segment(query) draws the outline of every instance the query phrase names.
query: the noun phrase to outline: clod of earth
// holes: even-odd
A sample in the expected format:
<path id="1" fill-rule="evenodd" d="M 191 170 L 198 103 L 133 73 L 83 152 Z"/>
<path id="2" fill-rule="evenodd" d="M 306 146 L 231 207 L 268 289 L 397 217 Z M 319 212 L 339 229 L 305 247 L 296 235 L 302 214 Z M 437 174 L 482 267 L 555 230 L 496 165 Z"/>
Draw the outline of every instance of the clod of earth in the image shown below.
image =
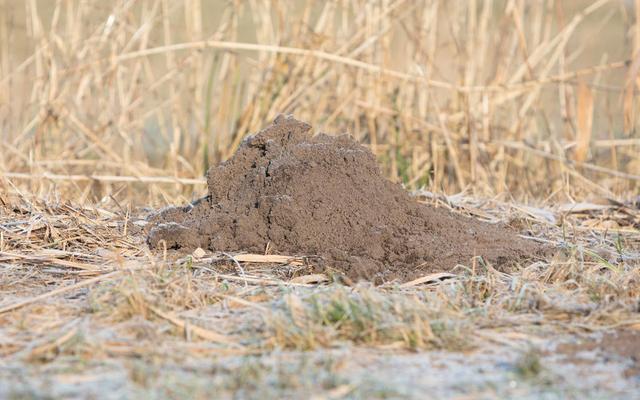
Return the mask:
<path id="1" fill-rule="evenodd" d="M 497 268 L 507 269 L 541 252 L 540 246 L 517 236 L 513 230 L 453 214 L 447 210 L 418 203 L 400 185 L 392 183 L 381 175 L 374 155 L 347 135 L 334 137 L 321 133 L 313 137 L 310 125 L 290 117 L 279 116 L 272 124 L 255 135 L 247 138 L 231 158 L 208 171 L 208 195 L 190 205 L 165 209 L 150 217 L 148 243 L 152 248 L 166 246 L 171 249 L 190 250 L 200 247 L 216 251 L 242 251 L 263 253 L 268 246 L 272 253 L 294 255 L 317 255 L 324 261 L 314 268 L 320 270 L 327 267 L 342 272 L 352 279 L 364 279 L 378 282 L 413 279 L 430 272 L 448 270 L 459 264 L 470 265 L 473 258 L 478 257 Z"/>

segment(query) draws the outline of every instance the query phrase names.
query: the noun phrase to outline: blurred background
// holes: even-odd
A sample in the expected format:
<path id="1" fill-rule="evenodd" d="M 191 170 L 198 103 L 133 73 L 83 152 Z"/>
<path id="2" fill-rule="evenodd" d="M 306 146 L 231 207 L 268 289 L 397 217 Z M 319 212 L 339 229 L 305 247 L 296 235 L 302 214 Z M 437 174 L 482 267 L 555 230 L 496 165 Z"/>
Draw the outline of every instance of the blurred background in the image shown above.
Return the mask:
<path id="1" fill-rule="evenodd" d="M 640 187 L 640 135 L 637 130 L 640 59 L 640 0 L 468 0 L 292 1 L 136 0 L 107 2 L 98 0 L 0 0 L 0 188 L 55 199 L 89 203 L 111 200 L 156 206 L 190 200 L 206 192 L 203 177 L 208 167 L 230 157 L 243 138 L 270 123 L 278 113 L 290 113 L 312 124 L 316 132 L 349 133 L 376 153 L 385 175 L 411 189 L 501 198 L 539 204 L 560 201 L 603 198 L 631 201 Z"/>

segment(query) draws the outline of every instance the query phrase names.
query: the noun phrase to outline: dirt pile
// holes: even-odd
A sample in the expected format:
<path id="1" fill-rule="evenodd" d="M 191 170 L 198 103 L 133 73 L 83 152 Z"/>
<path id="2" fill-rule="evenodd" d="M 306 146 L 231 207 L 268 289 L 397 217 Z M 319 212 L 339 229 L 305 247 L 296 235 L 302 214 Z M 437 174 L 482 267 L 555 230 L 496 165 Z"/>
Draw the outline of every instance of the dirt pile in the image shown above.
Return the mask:
<path id="1" fill-rule="evenodd" d="M 418 203 L 400 186 L 389 181 L 382 176 L 372 153 L 346 135 L 334 137 L 323 134 L 313 136 L 309 125 L 289 117 L 279 116 L 270 126 L 245 140 L 233 157 L 208 172 L 208 196 L 186 207 L 164 209 L 151 219 L 148 242 L 151 247 L 158 247 L 164 240 L 168 248 L 191 250 L 200 247 L 216 251 L 242 251 L 263 253 L 268 245 L 271 253 L 294 255 L 319 255 L 324 261 L 324 265 L 341 271 L 351 278 L 379 281 L 411 279 L 432 271 L 447 270 L 459 263 L 469 265 L 472 258 L 478 256 L 500 268 L 505 268 L 537 253 L 540 249 L 536 244 L 519 238 L 509 229 L 470 219 Z"/>

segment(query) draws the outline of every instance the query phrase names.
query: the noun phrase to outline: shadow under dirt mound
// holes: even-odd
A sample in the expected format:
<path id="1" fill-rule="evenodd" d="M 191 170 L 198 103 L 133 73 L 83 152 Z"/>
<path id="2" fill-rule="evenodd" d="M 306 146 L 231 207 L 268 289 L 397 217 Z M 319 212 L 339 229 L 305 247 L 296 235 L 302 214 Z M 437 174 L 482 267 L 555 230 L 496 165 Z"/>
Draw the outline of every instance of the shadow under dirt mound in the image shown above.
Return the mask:
<path id="1" fill-rule="evenodd" d="M 232 158 L 208 171 L 208 196 L 189 206 L 166 209 L 151 217 L 148 238 L 150 247 L 158 247 L 161 242 L 169 248 L 191 250 L 200 247 L 216 251 L 243 251 L 263 253 L 268 243 L 272 252 L 295 255 L 320 255 L 325 261 L 325 265 L 345 273 L 350 278 L 376 281 L 407 280 L 432 272 L 450 269 L 458 264 L 467 264 L 477 255 L 498 268 L 505 269 L 540 252 L 542 248 L 537 244 L 520 238 L 510 229 L 459 216 L 446 210 L 417 203 L 400 185 L 390 182 L 381 175 L 374 155 L 347 135 L 334 137 L 323 134 L 313 136 L 310 125 L 290 117 L 279 116 L 271 125 L 245 140 Z"/>

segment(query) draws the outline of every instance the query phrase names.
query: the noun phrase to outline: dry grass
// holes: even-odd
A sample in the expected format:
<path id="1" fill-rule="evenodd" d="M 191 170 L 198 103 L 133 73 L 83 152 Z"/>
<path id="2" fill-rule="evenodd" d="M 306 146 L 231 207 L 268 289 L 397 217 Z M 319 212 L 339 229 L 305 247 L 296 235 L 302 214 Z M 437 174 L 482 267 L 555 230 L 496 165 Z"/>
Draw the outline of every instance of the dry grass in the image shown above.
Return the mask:
<path id="1" fill-rule="evenodd" d="M 624 207 L 584 207 L 579 213 L 537 208 L 523 211 L 519 205 L 489 201 L 480 206 L 475 199 L 456 196 L 437 201 L 440 207 L 452 207 L 452 211 L 526 224 L 537 239 L 554 243 L 563 249 L 552 260 L 522 266 L 520 271 L 510 275 L 497 271 L 479 259 L 448 274 L 435 274 L 421 281 L 375 287 L 363 283 L 352 286 L 329 282 L 326 278 L 307 274 L 301 259 L 276 256 L 212 254 L 200 253 L 184 257 L 171 254 L 149 254 L 137 230 L 142 216 L 3 196 L 0 231 L 0 355 L 8 365 L 65 365 L 69 368 L 139 359 L 146 360 L 129 367 L 129 380 L 144 389 L 160 379 L 157 365 L 204 361 L 211 357 L 262 357 L 288 350 L 301 351 L 359 346 L 393 352 L 439 349 L 455 351 L 480 349 L 491 344 L 522 348 L 541 341 L 548 335 L 573 334 L 640 326 L 638 299 L 640 292 L 640 234 L 634 227 L 640 219 L 640 210 Z M 290 370 L 274 386 L 269 375 L 283 373 L 261 364 L 265 361 L 246 359 L 215 387 L 227 394 L 245 390 L 257 394 L 266 384 L 277 395 L 310 387 L 310 383 Z M 529 352 L 514 364 L 515 375 L 536 384 L 530 375 Z M 305 371 L 313 375 L 329 373 L 331 382 L 344 375 L 317 365 Z M 193 389 L 197 383 L 164 382 L 170 392 L 182 387 Z M 314 390 L 337 390 L 338 385 L 322 388 L 312 385 Z M 550 217 L 565 221 L 561 226 L 548 222 Z"/>
<path id="2" fill-rule="evenodd" d="M 572 2 L 399 0 L 382 1 L 275 2 L 125 1 L 114 4 L 95 1 L 0 1 L 0 382 L 27 375 L 27 389 L 36 376 L 81 377 L 101 376 L 101 368 L 116 365 L 142 397 L 158 383 L 163 388 L 160 397 L 207 397 L 212 387 L 220 393 L 242 397 L 287 397 L 320 390 L 325 398 L 405 397 L 410 389 L 351 383 L 342 361 L 323 358 L 289 362 L 288 356 L 313 354 L 314 350 L 363 348 L 395 355 L 433 350 L 472 351 L 494 344 L 523 349 L 559 334 L 577 335 L 640 325 L 638 297 L 640 293 L 640 168 L 637 108 L 640 35 L 635 23 L 640 3 L 605 0 Z M 349 282 L 338 275 L 311 275 L 303 257 L 198 253 L 188 256 L 149 251 L 140 232 L 147 206 L 181 203 L 202 194 L 206 168 L 229 157 L 246 135 L 259 129 L 279 112 L 293 113 L 324 132 L 349 132 L 376 152 L 387 176 L 417 190 L 419 200 L 491 222 L 503 221 L 561 250 L 550 260 L 522 266 L 517 273 L 504 274 L 477 258 L 447 274 L 436 274 L 408 283 L 395 282 L 377 287 Z M 543 357 L 533 348 L 513 364 L 517 379 L 548 379 Z M 0 395 L 39 396 L 37 391 L 4 392 Z M 216 359 L 213 376 L 207 362 Z M 206 375 L 207 386 L 195 378 Z"/>
<path id="3" fill-rule="evenodd" d="M 359 1 L 297 2 L 295 8 L 281 2 L 126 1 L 112 7 L 101 2 L 3 1 L 0 23 L 0 93 L 0 172 L 21 187 L 45 197 L 54 191 L 82 202 L 97 202 L 111 195 L 123 203 L 150 204 L 178 202 L 202 192 L 203 175 L 208 166 L 230 156 L 245 135 L 256 131 L 280 112 L 293 113 L 325 132 L 349 132 L 378 153 L 388 175 L 414 188 L 423 186 L 434 192 L 454 193 L 465 189 L 486 197 L 507 191 L 517 198 L 554 201 L 596 195 L 622 198 L 637 191 L 640 174 L 636 113 L 636 78 L 639 63 L 633 56 L 640 47 L 631 3 L 612 0 L 563 2 L 489 1 L 460 2 L 399 0 L 377 3 Z"/>

